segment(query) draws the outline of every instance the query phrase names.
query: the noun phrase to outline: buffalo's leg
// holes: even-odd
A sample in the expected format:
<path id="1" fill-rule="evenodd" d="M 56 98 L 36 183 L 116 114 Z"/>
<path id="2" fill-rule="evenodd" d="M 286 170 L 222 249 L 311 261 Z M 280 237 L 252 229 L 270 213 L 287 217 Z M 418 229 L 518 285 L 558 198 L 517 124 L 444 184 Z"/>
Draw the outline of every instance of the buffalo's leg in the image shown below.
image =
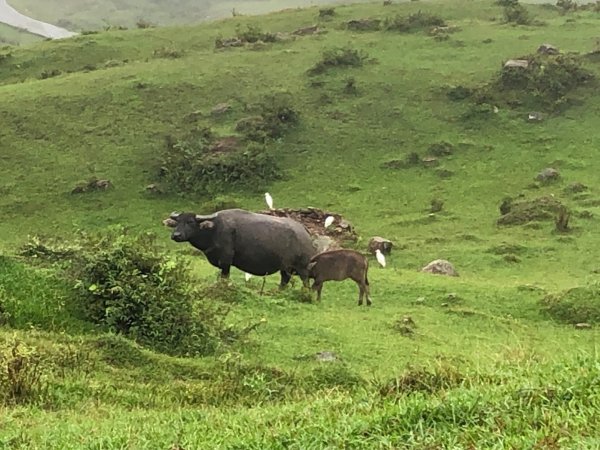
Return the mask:
<path id="1" fill-rule="evenodd" d="M 366 283 L 364 287 L 364 291 L 366 295 L 366 302 L 367 306 L 371 306 L 372 302 L 371 298 L 370 297 L 370 288 L 368 283 Z"/>
<path id="2" fill-rule="evenodd" d="M 228 279 L 230 274 L 230 267 L 232 266 L 225 266 L 221 267 L 221 278 L 226 279 Z"/>
<path id="3" fill-rule="evenodd" d="M 321 292 L 323 285 L 323 283 L 324 282 L 315 280 L 315 281 L 312 286 L 312 289 L 317 292 L 317 301 L 321 302 Z"/>
<path id="4" fill-rule="evenodd" d="M 289 272 L 282 270 L 281 272 L 280 270 L 281 278 L 280 285 L 280 289 L 282 289 L 287 286 L 291 278 L 291 274 Z"/>
<path id="5" fill-rule="evenodd" d="M 297 272 L 296 272 L 302 281 L 304 287 L 308 289 L 309 287 L 310 289 L 309 276 L 309 271 L 307 270 L 297 270 Z"/>
<path id="6" fill-rule="evenodd" d="M 365 292 L 363 285 L 359 283 L 357 283 L 359 288 L 359 295 L 358 304 L 360 307 L 363 303 L 364 292 Z"/>

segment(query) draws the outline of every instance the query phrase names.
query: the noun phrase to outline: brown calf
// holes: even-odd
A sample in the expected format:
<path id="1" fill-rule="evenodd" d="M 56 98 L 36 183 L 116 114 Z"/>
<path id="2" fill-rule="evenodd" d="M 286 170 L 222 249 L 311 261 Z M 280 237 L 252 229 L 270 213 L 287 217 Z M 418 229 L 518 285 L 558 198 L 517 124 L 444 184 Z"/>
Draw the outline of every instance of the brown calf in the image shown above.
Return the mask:
<path id="1" fill-rule="evenodd" d="M 346 249 L 338 249 L 320 253 L 312 257 L 308 266 L 309 272 L 309 277 L 314 279 L 312 289 L 317 291 L 317 300 L 320 301 L 322 288 L 325 281 L 340 281 L 350 278 L 358 284 L 359 288 L 359 296 L 358 305 L 362 305 L 365 294 L 368 307 L 372 304 L 369 294 L 369 284 L 367 276 L 368 266 L 368 261 L 366 257 L 357 251 Z"/>

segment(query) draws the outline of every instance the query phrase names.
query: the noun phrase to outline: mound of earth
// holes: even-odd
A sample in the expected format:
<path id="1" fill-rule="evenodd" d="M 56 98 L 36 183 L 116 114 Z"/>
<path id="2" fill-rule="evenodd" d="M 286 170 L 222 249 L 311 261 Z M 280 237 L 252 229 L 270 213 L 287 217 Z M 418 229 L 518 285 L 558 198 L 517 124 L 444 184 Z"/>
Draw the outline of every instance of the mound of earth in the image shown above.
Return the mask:
<path id="1" fill-rule="evenodd" d="M 339 243 L 343 241 L 356 241 L 358 237 L 352 225 L 339 214 L 311 207 L 299 209 L 281 208 L 263 211 L 259 213 L 280 217 L 289 217 L 305 225 L 311 235 L 316 236 L 320 236 L 324 235 L 329 236 Z M 325 220 L 329 215 L 335 219 L 329 227 L 325 228 Z"/>
<path id="2" fill-rule="evenodd" d="M 597 299 L 600 294 L 600 285 L 595 284 L 584 286 L 580 286 L 555 294 L 550 294 L 541 300 L 541 306 L 552 318 L 560 322 L 569 324 L 586 323 L 596 323 L 600 322 L 600 303 Z"/>

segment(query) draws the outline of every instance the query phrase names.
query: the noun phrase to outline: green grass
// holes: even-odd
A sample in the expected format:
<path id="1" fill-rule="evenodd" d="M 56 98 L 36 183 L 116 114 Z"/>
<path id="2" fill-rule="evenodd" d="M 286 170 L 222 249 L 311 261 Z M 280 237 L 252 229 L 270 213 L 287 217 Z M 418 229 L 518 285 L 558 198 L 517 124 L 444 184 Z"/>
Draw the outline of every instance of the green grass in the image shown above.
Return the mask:
<path id="1" fill-rule="evenodd" d="M 17 29 L 13 27 L 0 23 L 0 42 L 4 45 L 14 45 L 27 44 L 37 42 L 43 39 L 43 38 L 25 31 Z"/>
<path id="2" fill-rule="evenodd" d="M 600 17 L 592 11 L 560 15 L 549 8 L 526 6 L 545 25 L 516 27 L 502 23 L 502 9 L 487 1 L 341 5 L 331 21 L 318 21 L 318 7 L 256 17 L 239 17 L 198 26 L 107 32 L 16 48 L 0 64 L 0 113 L 3 120 L 0 166 L 0 251 L 0 304 L 17 315 L 11 328 L 0 325 L 0 348 L 6 355 L 17 338 L 41 362 L 44 376 L 25 404 L 0 406 L 0 447 L 13 448 L 282 448 L 598 448 L 599 406 L 598 328 L 579 330 L 548 315 L 540 301 L 548 295 L 597 282 L 599 192 L 595 136 L 599 103 L 594 84 L 572 92 L 573 106 L 536 124 L 527 122 L 527 110 L 503 107 L 486 119 L 463 120 L 470 102 L 451 102 L 445 93 L 454 86 L 476 87 L 491 80 L 504 60 L 535 52 L 539 44 L 549 42 L 570 53 L 594 51 Z M 70 239 L 77 230 L 94 231 L 116 223 L 158 234 L 162 248 L 191 258 L 195 275 L 211 283 L 217 271 L 187 245 L 173 243 L 160 221 L 172 210 L 207 212 L 215 199 L 199 196 L 149 195 L 144 186 L 156 181 L 165 136 L 183 134 L 195 126 L 210 126 L 221 135 L 233 134 L 236 122 L 249 115 L 246 109 L 276 91 L 290 92 L 300 119 L 298 126 L 268 146 L 284 169 L 284 178 L 268 187 L 277 207 L 319 207 L 340 213 L 356 226 L 361 251 L 374 234 L 391 239 L 396 245 L 385 269 L 370 261 L 372 308 L 357 307 L 358 289 L 351 281 L 325 284 L 321 304 L 298 302 L 299 281 L 284 293 L 276 292 L 277 276 L 268 277 L 264 295 L 259 295 L 262 280 L 254 277 L 245 287 L 241 271 L 232 270 L 232 280 L 243 294 L 228 318 L 234 325 L 265 321 L 245 340 L 221 354 L 204 358 L 174 358 L 152 352 L 77 319 L 72 287 L 53 270 L 30 266 L 13 256 L 31 233 Z M 498 227 L 499 207 L 505 196 L 528 198 L 554 194 L 574 211 L 570 233 L 555 233 L 553 220 L 522 226 Z M 460 29 L 441 42 L 425 33 L 348 32 L 342 22 L 367 17 L 383 19 L 422 10 L 434 13 Z M 328 33 L 260 46 L 214 50 L 215 37 L 233 37 L 237 26 L 255 25 L 268 32 L 289 32 L 318 22 Z M 369 55 L 361 67 L 335 67 L 313 77 L 307 73 L 327 50 L 349 46 Z M 454 145 L 454 153 L 439 158 L 439 167 L 382 168 L 383 163 L 416 152 L 423 157 L 431 145 L 444 141 Z M 420 273 L 418 269 L 437 257 L 451 260 L 461 277 L 448 278 Z M 115 189 L 72 196 L 71 189 L 92 176 L 110 179 Z M 226 195 L 248 210 L 265 208 L 262 194 L 231 190 Z M 548 165 L 560 169 L 561 179 L 555 184 L 533 187 L 535 175 Z M 312 357 L 319 351 L 334 351 L 341 361 L 320 364 Z M 415 322 L 412 335 L 401 334 L 397 325 L 407 315 Z M 233 109 L 219 118 L 211 115 L 213 106 L 228 101 Z M 571 182 L 583 182 L 590 190 L 577 194 L 564 193 Z M 443 210 L 431 217 L 428 210 L 433 198 L 444 200 Z M 599 64 L 589 57 L 584 66 L 600 77 Z M 155 57 L 166 49 L 180 53 L 178 58 Z M 355 79 L 356 92 L 344 90 L 349 76 Z M 453 173 L 440 178 L 439 168 Z"/>

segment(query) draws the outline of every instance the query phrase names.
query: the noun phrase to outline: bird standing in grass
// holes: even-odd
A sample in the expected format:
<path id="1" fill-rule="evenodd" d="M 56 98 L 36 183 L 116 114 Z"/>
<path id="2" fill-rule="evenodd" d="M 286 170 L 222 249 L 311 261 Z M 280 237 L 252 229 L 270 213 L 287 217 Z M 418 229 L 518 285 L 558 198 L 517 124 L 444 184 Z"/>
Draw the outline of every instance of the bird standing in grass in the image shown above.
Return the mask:
<path id="1" fill-rule="evenodd" d="M 269 193 L 265 193 L 265 199 L 268 206 L 270 210 L 273 210 L 273 199 Z"/>
<path id="2" fill-rule="evenodd" d="M 245 273 L 245 281 L 247 282 L 251 279 L 252 275 L 248 273 Z"/>
<path id="3" fill-rule="evenodd" d="M 377 260 L 379 264 L 383 267 L 387 266 L 386 265 L 386 262 L 385 257 L 381 251 L 379 250 L 381 249 L 376 249 L 375 254 Z"/>

